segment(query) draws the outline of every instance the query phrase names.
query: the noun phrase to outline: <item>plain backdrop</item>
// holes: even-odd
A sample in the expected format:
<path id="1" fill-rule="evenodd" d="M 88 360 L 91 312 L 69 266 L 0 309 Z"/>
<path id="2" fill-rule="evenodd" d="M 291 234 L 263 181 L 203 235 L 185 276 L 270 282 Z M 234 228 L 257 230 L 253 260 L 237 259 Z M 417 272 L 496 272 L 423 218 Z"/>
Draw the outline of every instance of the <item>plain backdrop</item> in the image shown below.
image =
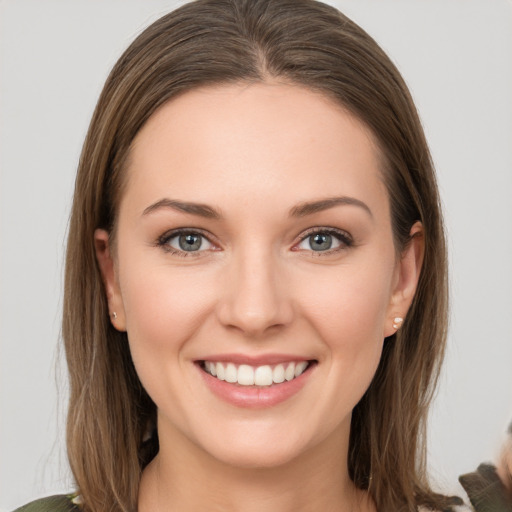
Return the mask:
<path id="1" fill-rule="evenodd" d="M 83 138 L 104 79 L 120 53 L 144 27 L 179 3 L 167 0 L 0 0 L 0 188 L 1 248 L 0 287 L 0 510 L 5 512 L 36 497 L 73 489 L 64 449 L 64 421 L 67 396 L 65 363 L 58 351 L 64 245 L 75 171 Z M 508 0 L 342 0 L 332 2 L 369 32 L 391 56 L 409 84 L 423 121 L 437 168 L 449 238 L 452 296 L 451 323 L 447 359 L 431 422 L 429 451 L 432 475 L 442 489 L 458 492 L 457 475 L 474 470 L 480 462 L 495 458 L 507 424 L 512 415 L 512 3 Z"/>

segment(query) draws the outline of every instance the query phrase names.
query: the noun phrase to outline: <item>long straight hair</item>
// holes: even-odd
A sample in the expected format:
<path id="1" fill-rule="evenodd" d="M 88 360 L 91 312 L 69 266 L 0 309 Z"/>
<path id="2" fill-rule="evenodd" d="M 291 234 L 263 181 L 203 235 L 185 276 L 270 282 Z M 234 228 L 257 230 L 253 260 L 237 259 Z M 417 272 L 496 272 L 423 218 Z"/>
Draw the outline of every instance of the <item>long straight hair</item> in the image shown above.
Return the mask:
<path id="1" fill-rule="evenodd" d="M 158 434 L 154 428 L 156 407 L 141 385 L 131 360 L 126 335 L 112 328 L 93 241 L 95 228 L 105 228 L 115 237 L 116 217 L 125 182 L 124 169 L 133 139 L 150 116 L 167 101 L 193 88 L 229 83 L 256 83 L 275 78 L 320 92 L 342 105 L 369 127 L 378 142 L 383 162 L 383 174 L 390 200 L 394 242 L 398 255 L 409 241 L 410 228 L 417 221 L 424 223 L 425 255 L 417 292 L 402 329 L 385 341 L 381 362 L 371 385 L 353 412 L 348 461 L 349 474 L 356 486 L 369 492 L 380 512 L 410 511 L 421 505 L 447 511 L 456 500 L 432 492 L 426 476 L 425 423 L 445 347 L 447 318 L 447 271 L 444 235 L 434 170 L 422 127 L 407 87 L 395 66 L 371 37 L 336 9 L 312 0 L 196 0 L 159 19 L 137 37 L 115 65 L 106 82 L 93 115 L 79 163 L 68 239 L 65 280 L 63 332 L 71 389 L 67 427 L 67 441 L 70 464 L 87 512 L 136 511 L 140 473 L 158 451 Z"/>

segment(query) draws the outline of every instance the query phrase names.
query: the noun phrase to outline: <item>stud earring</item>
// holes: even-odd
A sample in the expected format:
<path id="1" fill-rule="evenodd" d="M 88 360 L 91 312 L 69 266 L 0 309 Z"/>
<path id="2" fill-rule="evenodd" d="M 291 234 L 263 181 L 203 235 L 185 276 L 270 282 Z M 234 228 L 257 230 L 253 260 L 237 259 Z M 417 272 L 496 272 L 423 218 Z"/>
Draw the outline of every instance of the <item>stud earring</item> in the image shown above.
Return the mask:
<path id="1" fill-rule="evenodd" d="M 114 320 L 117 319 L 117 314 L 118 313 L 114 312 L 113 311 L 112 316 Z"/>
<path id="2" fill-rule="evenodd" d="M 395 317 L 393 323 L 393 328 L 398 330 L 401 326 L 404 320 L 403 318 L 399 317 Z"/>

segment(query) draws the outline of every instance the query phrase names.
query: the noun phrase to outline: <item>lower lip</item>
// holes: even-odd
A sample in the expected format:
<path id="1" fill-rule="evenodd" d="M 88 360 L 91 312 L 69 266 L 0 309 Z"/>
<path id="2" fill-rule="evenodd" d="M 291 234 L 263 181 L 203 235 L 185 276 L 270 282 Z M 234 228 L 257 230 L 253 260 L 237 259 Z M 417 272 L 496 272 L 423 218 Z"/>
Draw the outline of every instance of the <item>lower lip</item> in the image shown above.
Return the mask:
<path id="1" fill-rule="evenodd" d="M 220 380 L 203 370 L 199 363 L 196 365 L 206 384 L 214 395 L 231 404 L 237 407 L 248 408 L 265 408 L 274 406 L 287 400 L 299 392 L 306 383 L 317 364 L 311 363 L 305 371 L 300 376 L 288 381 L 278 384 L 274 384 L 270 386 L 243 386 Z"/>

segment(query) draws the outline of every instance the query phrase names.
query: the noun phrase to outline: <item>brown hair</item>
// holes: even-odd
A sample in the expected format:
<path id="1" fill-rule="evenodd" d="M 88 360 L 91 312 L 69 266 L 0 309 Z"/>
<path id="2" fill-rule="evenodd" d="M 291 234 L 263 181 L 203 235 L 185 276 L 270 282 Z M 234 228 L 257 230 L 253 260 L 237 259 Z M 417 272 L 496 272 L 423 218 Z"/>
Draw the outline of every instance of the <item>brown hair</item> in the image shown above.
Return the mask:
<path id="1" fill-rule="evenodd" d="M 159 449 L 157 433 L 146 439 L 147 427 L 156 418 L 155 406 L 138 380 L 131 359 L 125 333 L 120 333 L 111 326 L 100 272 L 96 261 L 93 234 L 97 227 L 115 231 L 117 209 L 123 186 L 123 171 L 132 141 L 149 117 L 166 101 L 198 86 L 237 82 L 260 82 L 269 77 L 295 83 L 330 96 L 365 123 L 376 136 L 383 156 L 384 174 L 390 198 L 395 244 L 398 254 L 409 241 L 410 228 L 418 219 L 423 223 L 425 242 L 424 262 L 416 296 L 401 330 L 386 340 L 380 364 L 371 386 L 353 412 L 348 465 L 351 478 L 360 489 L 367 489 L 381 512 L 417 509 L 418 505 L 447 510 L 456 500 L 433 493 L 426 479 L 424 434 L 427 411 L 437 379 L 445 345 L 447 318 L 447 283 L 445 244 L 437 190 L 431 158 L 413 101 L 399 72 L 378 45 L 361 28 L 332 7 L 310 0 L 197 0 L 165 16 L 141 33 L 120 58 L 107 80 L 94 113 L 80 159 L 68 239 L 65 282 L 63 332 L 71 386 L 67 431 L 69 461 L 86 511 L 135 511 L 141 471 Z"/>

